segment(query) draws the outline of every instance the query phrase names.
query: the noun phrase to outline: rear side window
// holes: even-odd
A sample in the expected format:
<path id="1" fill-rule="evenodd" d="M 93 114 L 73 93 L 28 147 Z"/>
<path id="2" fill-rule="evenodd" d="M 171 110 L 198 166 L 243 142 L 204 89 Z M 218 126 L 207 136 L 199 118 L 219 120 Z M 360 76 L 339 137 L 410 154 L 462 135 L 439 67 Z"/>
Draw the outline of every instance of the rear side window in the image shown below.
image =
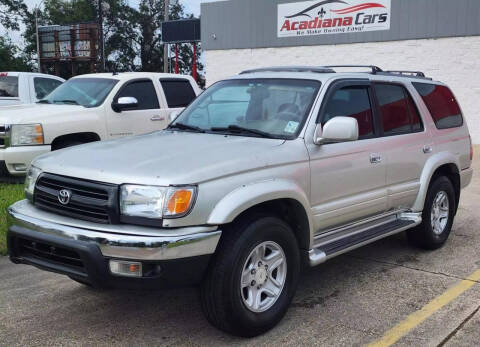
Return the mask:
<path id="1" fill-rule="evenodd" d="M 455 127 L 459 127 L 463 125 L 463 119 L 460 108 L 453 94 L 450 89 L 444 86 L 426 83 L 412 83 L 422 97 L 438 129 L 446 129 Z"/>
<path id="2" fill-rule="evenodd" d="M 418 111 L 411 97 L 404 87 L 399 85 L 379 83 L 381 84 L 375 84 L 375 90 L 379 106 L 384 135 L 387 136 L 410 133 L 410 132 L 422 130 L 422 126 L 418 112 Z"/>
<path id="3" fill-rule="evenodd" d="M 368 87 L 364 86 L 353 86 L 351 87 L 345 87 L 337 90 L 327 104 L 323 122 L 324 124 L 331 119 L 338 116 L 351 117 L 357 119 L 359 128 L 359 139 L 369 138 L 374 134 L 374 130 L 372 110 L 369 95 Z"/>
<path id="4" fill-rule="evenodd" d="M 18 77 L 10 76 L 0 76 L 0 97 L 17 97 L 19 96 L 18 91 Z"/>
<path id="5" fill-rule="evenodd" d="M 162 79 L 160 81 L 163 88 L 168 105 L 169 108 L 179 108 L 188 106 L 196 97 L 196 95 L 189 81 L 180 79 Z"/>
<path id="6" fill-rule="evenodd" d="M 34 80 L 34 88 L 37 100 L 38 99 L 42 99 L 52 92 L 55 89 L 62 83 L 61 81 L 49 78 L 35 77 Z"/>
<path id="7" fill-rule="evenodd" d="M 143 80 L 141 81 L 135 81 L 130 83 L 122 88 L 117 98 L 124 97 L 134 97 L 138 102 L 138 106 L 133 110 L 137 110 L 160 109 L 157 94 L 154 87 L 152 80 Z"/>

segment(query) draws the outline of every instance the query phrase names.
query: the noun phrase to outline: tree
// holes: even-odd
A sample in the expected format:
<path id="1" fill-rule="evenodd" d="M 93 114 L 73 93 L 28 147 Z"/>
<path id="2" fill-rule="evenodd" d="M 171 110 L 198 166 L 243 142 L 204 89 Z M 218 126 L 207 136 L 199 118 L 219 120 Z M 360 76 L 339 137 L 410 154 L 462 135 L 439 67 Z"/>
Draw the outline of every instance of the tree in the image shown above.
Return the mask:
<path id="1" fill-rule="evenodd" d="M 28 11 L 28 9 L 23 0 L 0 0 L 0 24 L 3 25 L 6 29 L 15 30 L 20 30 L 20 23 L 23 17 Z"/>
<path id="2" fill-rule="evenodd" d="M 164 0 L 141 0 L 138 9 L 130 7 L 126 0 L 103 0 L 105 49 L 107 71 L 138 71 L 163 72 L 163 47 L 161 33 L 161 24 L 164 20 Z M 39 13 L 40 22 L 44 25 L 51 24 L 66 24 L 97 21 L 97 15 L 98 1 L 86 0 L 69 1 L 65 0 L 46 0 L 44 10 Z M 24 36 L 27 42 L 26 52 L 33 57 L 36 53 L 35 18 L 34 13 L 28 13 L 23 17 L 27 27 Z M 180 69 L 181 73 L 190 73 L 193 54 L 190 45 L 180 45 L 179 49 Z M 170 20 L 193 17 L 185 14 L 183 5 L 177 3 L 170 6 Z M 204 66 L 198 62 L 201 53 L 199 48 L 197 54 L 197 67 L 200 74 Z"/>
<path id="3" fill-rule="evenodd" d="M 27 57 L 19 54 L 19 49 L 8 40 L 0 36 L 0 71 L 17 71 L 28 72 L 32 71 L 32 67 Z"/>

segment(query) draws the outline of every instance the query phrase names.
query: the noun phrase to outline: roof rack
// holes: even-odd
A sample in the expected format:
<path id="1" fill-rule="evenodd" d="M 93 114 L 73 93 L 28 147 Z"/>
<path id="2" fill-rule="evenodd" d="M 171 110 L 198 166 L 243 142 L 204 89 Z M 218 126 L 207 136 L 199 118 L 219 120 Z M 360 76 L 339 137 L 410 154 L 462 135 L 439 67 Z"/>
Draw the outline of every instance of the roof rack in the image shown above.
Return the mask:
<path id="1" fill-rule="evenodd" d="M 240 75 L 245 74 L 251 73 L 266 72 L 302 72 L 325 73 L 334 73 L 338 72 L 334 69 L 341 68 L 356 68 L 369 69 L 371 74 L 388 76 L 389 75 L 397 75 L 405 77 L 418 78 L 422 78 L 432 80 L 432 78 L 427 77 L 423 72 L 419 71 L 397 70 L 393 70 L 383 71 L 380 67 L 373 65 L 328 65 L 326 66 L 287 66 L 267 67 L 255 69 L 247 70 L 240 72 Z"/>
<path id="2" fill-rule="evenodd" d="M 329 65 L 323 67 L 332 69 L 337 68 L 362 68 L 371 69 L 371 73 L 374 74 L 376 74 L 380 72 L 383 72 L 383 70 L 377 66 L 371 65 Z"/>
<path id="3" fill-rule="evenodd" d="M 255 69 L 247 70 L 240 72 L 240 75 L 245 74 L 251 73 L 266 72 L 302 72 L 325 73 L 334 73 L 335 71 L 329 68 L 320 66 L 321 67 L 309 66 L 279 66 L 277 67 L 268 67 Z"/>
<path id="4" fill-rule="evenodd" d="M 390 70 L 388 71 L 384 71 L 385 73 L 394 74 L 404 75 L 418 77 L 426 77 L 424 73 L 420 71 L 416 71 L 398 70 Z"/>

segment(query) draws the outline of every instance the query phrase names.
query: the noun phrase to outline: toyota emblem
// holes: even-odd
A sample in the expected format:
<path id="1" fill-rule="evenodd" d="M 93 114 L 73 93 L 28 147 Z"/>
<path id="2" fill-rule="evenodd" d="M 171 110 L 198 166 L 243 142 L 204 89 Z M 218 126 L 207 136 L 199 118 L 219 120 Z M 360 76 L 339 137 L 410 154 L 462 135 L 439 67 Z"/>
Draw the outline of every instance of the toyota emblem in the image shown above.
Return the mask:
<path id="1" fill-rule="evenodd" d="M 58 200 L 62 205 L 66 205 L 70 202 L 72 194 L 71 191 L 64 189 L 63 189 L 59 191 L 58 196 Z"/>

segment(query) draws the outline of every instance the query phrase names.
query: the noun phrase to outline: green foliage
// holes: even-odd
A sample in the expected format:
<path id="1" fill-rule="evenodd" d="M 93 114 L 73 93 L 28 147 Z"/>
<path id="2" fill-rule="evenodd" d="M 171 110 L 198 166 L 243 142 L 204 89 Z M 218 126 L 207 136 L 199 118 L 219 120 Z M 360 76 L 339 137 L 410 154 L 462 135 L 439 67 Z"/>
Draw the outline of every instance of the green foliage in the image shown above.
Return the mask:
<path id="1" fill-rule="evenodd" d="M 130 7 L 128 0 L 103 0 L 104 16 L 104 28 L 106 63 L 107 71 L 138 71 L 163 72 L 163 49 L 161 33 L 161 24 L 164 20 L 164 0 L 140 0 L 138 8 Z M 40 25 L 66 24 L 97 21 L 98 0 L 46 0 L 43 9 L 39 13 L 39 21 Z M 35 13 L 27 13 L 24 17 L 26 28 L 24 35 L 26 42 L 25 52 L 33 59 L 36 54 Z M 193 54 L 191 45 L 185 44 L 179 46 L 180 73 L 190 74 Z M 170 6 L 170 20 L 192 17 L 184 12 L 184 7 L 179 3 Z M 197 52 L 197 67 L 200 74 L 204 66 L 199 62 L 201 51 L 200 46 Z"/>
<path id="2" fill-rule="evenodd" d="M 27 72 L 32 71 L 32 67 L 27 57 L 19 52 L 19 49 L 8 40 L 0 36 L 0 71 L 23 71 Z"/>
<path id="3" fill-rule="evenodd" d="M 20 23 L 22 18 L 28 11 L 27 7 L 23 0 L 0 0 L 0 24 L 4 26 L 5 28 L 13 30 L 20 30 Z"/>
<path id="4" fill-rule="evenodd" d="M 6 255 L 7 251 L 6 246 L 6 234 L 7 230 L 6 215 L 6 211 L 7 207 L 17 201 L 22 200 L 24 195 L 23 190 L 23 185 L 14 185 L 0 184 L 0 255 Z"/>

